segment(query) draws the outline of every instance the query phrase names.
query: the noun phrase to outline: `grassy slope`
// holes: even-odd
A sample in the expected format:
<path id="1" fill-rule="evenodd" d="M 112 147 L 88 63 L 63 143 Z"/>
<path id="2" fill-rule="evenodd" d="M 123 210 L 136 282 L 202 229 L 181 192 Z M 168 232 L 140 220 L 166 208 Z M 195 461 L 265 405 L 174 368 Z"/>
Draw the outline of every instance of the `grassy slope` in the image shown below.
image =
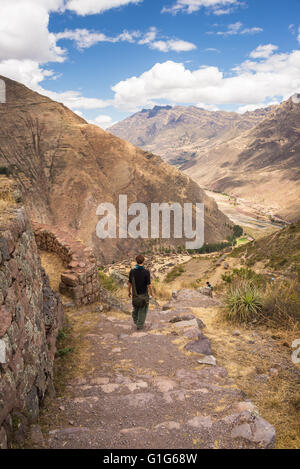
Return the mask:
<path id="1" fill-rule="evenodd" d="M 273 234 L 260 239 L 252 243 L 236 248 L 231 255 L 233 257 L 244 257 L 247 265 L 251 266 L 258 262 L 264 262 L 266 267 L 279 271 L 299 272 L 300 266 L 300 219 L 299 221 Z"/>

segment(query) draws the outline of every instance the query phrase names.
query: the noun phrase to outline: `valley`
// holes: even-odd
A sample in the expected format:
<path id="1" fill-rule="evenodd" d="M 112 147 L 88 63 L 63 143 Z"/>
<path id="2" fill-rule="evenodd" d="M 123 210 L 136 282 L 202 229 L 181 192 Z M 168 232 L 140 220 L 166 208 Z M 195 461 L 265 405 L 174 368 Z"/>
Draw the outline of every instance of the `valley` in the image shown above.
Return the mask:
<path id="1" fill-rule="evenodd" d="M 206 190 L 207 195 L 215 200 L 219 208 L 234 224 L 242 226 L 249 235 L 255 238 L 263 236 L 282 228 L 285 225 L 282 219 L 280 223 L 270 220 L 271 215 L 266 208 L 252 204 L 244 199 L 232 197 L 229 195 Z"/>

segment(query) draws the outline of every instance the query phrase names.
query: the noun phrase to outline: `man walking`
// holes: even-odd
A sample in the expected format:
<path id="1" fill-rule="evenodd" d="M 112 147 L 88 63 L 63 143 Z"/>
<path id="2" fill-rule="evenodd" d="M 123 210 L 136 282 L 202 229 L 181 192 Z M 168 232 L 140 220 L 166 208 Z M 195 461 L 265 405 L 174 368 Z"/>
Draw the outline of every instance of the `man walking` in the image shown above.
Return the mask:
<path id="1" fill-rule="evenodd" d="M 151 283 L 151 278 L 149 270 L 145 269 L 144 265 L 145 259 L 143 255 L 137 255 L 136 260 L 137 264 L 135 268 L 130 271 L 129 278 L 128 288 L 129 298 L 133 297 L 132 298 L 133 310 L 132 316 L 134 322 L 137 327 L 137 331 L 143 329 L 148 311 L 149 305 L 149 292 L 153 298 L 153 291 Z"/>

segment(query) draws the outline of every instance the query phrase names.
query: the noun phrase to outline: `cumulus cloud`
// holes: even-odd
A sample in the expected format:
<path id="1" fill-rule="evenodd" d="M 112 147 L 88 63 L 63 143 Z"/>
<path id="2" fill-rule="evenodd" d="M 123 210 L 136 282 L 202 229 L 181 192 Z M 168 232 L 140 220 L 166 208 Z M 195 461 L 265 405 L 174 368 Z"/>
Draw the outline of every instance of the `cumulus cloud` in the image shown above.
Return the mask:
<path id="1" fill-rule="evenodd" d="M 290 53 L 274 54 L 267 58 L 260 60 L 247 60 L 231 70 L 231 76 L 226 77 L 218 67 L 208 66 L 201 67 L 196 70 L 189 70 L 184 64 L 171 61 L 156 64 L 149 70 L 137 77 L 132 77 L 120 82 L 111 88 L 115 92 L 114 105 L 118 108 L 133 112 L 144 107 L 159 103 L 163 101 L 173 104 L 190 104 L 201 103 L 205 105 L 230 105 L 234 108 L 257 103 L 265 103 L 264 105 L 279 99 L 286 99 L 300 89 L 300 50 L 295 50 Z"/>
<path id="2" fill-rule="evenodd" d="M 6 60 L 0 61 L 0 75 L 2 75 L 13 80 L 20 82 L 32 89 L 36 90 L 40 89 L 39 85 L 44 79 L 53 77 L 55 72 L 40 67 L 38 63 L 34 61 L 25 59 L 25 60 L 8 59 L 10 60 Z"/>
<path id="3" fill-rule="evenodd" d="M 96 125 L 100 127 L 105 130 L 106 129 L 109 127 L 110 127 L 116 123 L 117 122 L 113 122 L 113 120 L 111 116 L 107 115 L 99 115 L 93 120 L 89 120 L 89 123 Z"/>
<path id="4" fill-rule="evenodd" d="M 55 62 L 62 62 L 65 58 L 66 51 L 56 45 L 55 35 L 49 32 L 48 28 L 49 18 L 49 12 L 52 10 L 57 10 L 62 6 L 62 2 L 54 0 L 17 0 L 13 2 L 9 0 L 1 0 L 0 31 L 0 61 L 9 59 L 20 60 L 32 60 L 40 63 Z"/>
<path id="5" fill-rule="evenodd" d="M 265 45 L 260 45 L 254 50 L 250 53 L 250 57 L 255 59 L 258 58 L 267 58 L 271 56 L 274 52 L 274 51 L 278 50 L 278 46 L 272 44 L 269 44 Z"/>
<path id="6" fill-rule="evenodd" d="M 65 8 L 74 12 L 79 15 L 83 15 L 99 14 L 111 9 L 120 7 L 125 6 L 129 4 L 137 4 L 142 2 L 144 0 L 68 0 L 66 4 Z"/>
<path id="7" fill-rule="evenodd" d="M 137 43 L 140 45 L 146 45 L 152 49 L 156 49 L 162 52 L 167 52 L 171 51 L 182 52 L 196 49 L 196 45 L 190 42 L 184 41 L 179 39 L 159 38 L 159 34 L 157 28 L 151 27 L 145 34 L 140 31 L 136 31 L 130 32 L 125 30 L 120 34 L 114 37 L 110 37 L 102 33 L 85 29 L 67 30 L 56 34 L 56 40 L 67 39 L 75 41 L 76 45 L 79 50 L 83 50 L 101 42 L 108 42 L 113 43 L 122 42 Z"/>
<path id="8" fill-rule="evenodd" d="M 175 4 L 170 7 L 165 6 L 161 12 L 166 12 L 176 14 L 179 12 L 184 12 L 190 14 L 195 12 L 201 9 L 201 8 L 205 8 L 217 15 L 227 14 L 231 12 L 237 6 L 241 5 L 241 2 L 237 0 L 177 0 Z"/>

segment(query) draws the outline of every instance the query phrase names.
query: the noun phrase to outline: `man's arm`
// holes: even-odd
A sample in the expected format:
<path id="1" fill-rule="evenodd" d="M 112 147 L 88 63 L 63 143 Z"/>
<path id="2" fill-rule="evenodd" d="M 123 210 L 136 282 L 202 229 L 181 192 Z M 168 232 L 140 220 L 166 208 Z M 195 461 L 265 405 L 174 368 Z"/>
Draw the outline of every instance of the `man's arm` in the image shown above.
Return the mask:
<path id="1" fill-rule="evenodd" d="M 130 299 L 132 295 L 132 269 L 129 274 L 128 287 L 128 295 Z"/>
<path id="2" fill-rule="evenodd" d="M 150 285 L 152 284 L 148 285 L 148 290 L 151 296 L 154 298 L 154 295 L 152 285 Z"/>
<path id="3" fill-rule="evenodd" d="M 154 296 L 154 294 L 153 289 L 151 283 L 151 276 L 150 271 L 146 272 L 148 273 L 148 282 L 147 280 L 148 286 L 148 291 L 153 298 Z"/>

